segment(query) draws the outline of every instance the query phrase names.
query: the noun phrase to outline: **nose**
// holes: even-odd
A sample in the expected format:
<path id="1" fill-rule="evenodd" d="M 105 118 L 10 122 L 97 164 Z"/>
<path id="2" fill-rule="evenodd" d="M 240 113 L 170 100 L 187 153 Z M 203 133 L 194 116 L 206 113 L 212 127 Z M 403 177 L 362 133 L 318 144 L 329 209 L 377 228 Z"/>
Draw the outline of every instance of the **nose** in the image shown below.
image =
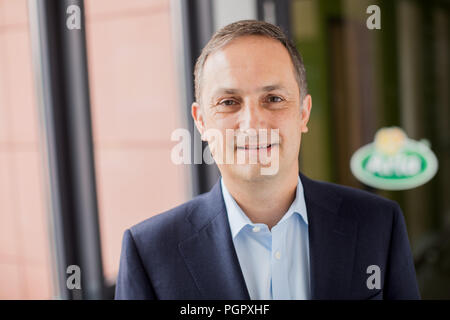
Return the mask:
<path id="1" fill-rule="evenodd" d="M 241 131 L 245 131 L 249 129 L 255 129 L 255 130 L 267 128 L 263 108 L 259 105 L 258 101 L 246 101 L 243 108 L 241 109 L 241 113 L 239 119 L 239 128 Z"/>

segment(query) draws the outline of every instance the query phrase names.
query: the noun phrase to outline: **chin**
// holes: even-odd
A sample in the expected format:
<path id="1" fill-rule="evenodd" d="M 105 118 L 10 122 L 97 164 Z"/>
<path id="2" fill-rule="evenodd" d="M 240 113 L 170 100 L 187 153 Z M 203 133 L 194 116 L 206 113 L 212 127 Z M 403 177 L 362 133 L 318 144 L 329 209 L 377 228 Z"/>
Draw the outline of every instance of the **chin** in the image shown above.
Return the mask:
<path id="1" fill-rule="evenodd" d="M 247 164 L 243 165 L 235 165 L 231 168 L 230 172 L 232 176 L 236 178 L 244 181 L 251 182 L 266 181 L 274 178 L 278 174 L 270 175 L 263 175 L 260 170 L 267 166 L 259 164 Z"/>
<path id="2" fill-rule="evenodd" d="M 239 163 L 238 158 L 237 152 L 234 153 L 233 163 L 228 164 L 216 162 L 221 172 L 222 176 L 228 176 L 233 179 L 248 182 L 252 182 L 267 181 L 273 179 L 279 175 L 281 170 L 281 162 L 283 161 L 280 156 L 278 156 L 276 162 L 271 161 L 270 163 L 261 163 L 258 155 L 256 159 L 256 163 L 249 163 L 249 156 L 247 153 L 245 156 L 245 163 Z"/>

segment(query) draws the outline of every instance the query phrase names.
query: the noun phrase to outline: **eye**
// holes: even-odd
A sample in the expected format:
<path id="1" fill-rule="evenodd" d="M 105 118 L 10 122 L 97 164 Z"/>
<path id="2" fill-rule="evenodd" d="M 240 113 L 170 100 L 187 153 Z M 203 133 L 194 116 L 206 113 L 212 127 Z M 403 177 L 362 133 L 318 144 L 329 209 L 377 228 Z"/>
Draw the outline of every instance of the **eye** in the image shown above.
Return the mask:
<path id="1" fill-rule="evenodd" d="M 284 100 L 281 97 L 277 96 L 269 96 L 268 99 L 269 102 L 274 103 L 281 102 Z"/>
<path id="2" fill-rule="evenodd" d="M 228 99 L 226 100 L 224 100 L 220 102 L 221 105 L 230 106 L 235 104 L 236 102 L 234 100 Z"/>
<path id="3" fill-rule="evenodd" d="M 235 99 L 222 99 L 224 100 L 219 100 L 219 101 L 215 106 L 215 112 L 220 113 L 229 113 L 234 112 L 239 109 L 239 101 L 238 101 Z"/>

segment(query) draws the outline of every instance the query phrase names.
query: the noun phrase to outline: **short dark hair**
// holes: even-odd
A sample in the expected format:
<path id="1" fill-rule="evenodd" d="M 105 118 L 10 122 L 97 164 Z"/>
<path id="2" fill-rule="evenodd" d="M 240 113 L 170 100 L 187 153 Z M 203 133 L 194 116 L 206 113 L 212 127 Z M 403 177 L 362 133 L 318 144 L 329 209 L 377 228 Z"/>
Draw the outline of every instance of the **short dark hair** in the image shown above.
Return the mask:
<path id="1" fill-rule="evenodd" d="M 203 49 L 196 62 L 194 72 L 195 95 L 196 101 L 200 102 L 200 84 L 204 65 L 209 55 L 220 49 L 233 40 L 243 36 L 255 35 L 262 36 L 277 40 L 287 49 L 293 63 L 295 75 L 299 87 L 301 102 L 307 93 L 306 73 L 302 58 L 299 52 L 291 41 L 278 26 L 263 21 L 253 20 L 242 20 L 227 25 L 216 32 Z"/>

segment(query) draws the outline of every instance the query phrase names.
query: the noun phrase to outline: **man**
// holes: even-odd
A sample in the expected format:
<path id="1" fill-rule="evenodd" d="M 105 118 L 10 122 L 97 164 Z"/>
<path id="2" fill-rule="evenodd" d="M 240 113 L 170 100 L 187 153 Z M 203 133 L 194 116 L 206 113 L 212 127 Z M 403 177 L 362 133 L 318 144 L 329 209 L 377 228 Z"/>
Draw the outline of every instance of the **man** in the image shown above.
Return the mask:
<path id="1" fill-rule="evenodd" d="M 305 72 L 301 56 L 279 28 L 264 22 L 247 20 L 230 24 L 217 32 L 202 51 L 195 68 L 196 101 L 192 105 L 192 115 L 203 139 L 208 141 L 222 176 L 211 191 L 167 212 L 150 218 L 125 231 L 116 290 L 116 299 L 418 299 L 419 295 L 411 252 L 403 216 L 398 204 L 369 193 L 350 188 L 312 180 L 299 173 L 298 158 L 302 133 L 306 133 L 313 99 L 307 93 Z M 227 139 L 222 143 L 208 135 L 208 130 L 221 133 Z M 277 167 L 268 174 L 261 173 L 276 161 Z M 222 161 L 225 154 L 232 155 L 226 161 Z"/>

